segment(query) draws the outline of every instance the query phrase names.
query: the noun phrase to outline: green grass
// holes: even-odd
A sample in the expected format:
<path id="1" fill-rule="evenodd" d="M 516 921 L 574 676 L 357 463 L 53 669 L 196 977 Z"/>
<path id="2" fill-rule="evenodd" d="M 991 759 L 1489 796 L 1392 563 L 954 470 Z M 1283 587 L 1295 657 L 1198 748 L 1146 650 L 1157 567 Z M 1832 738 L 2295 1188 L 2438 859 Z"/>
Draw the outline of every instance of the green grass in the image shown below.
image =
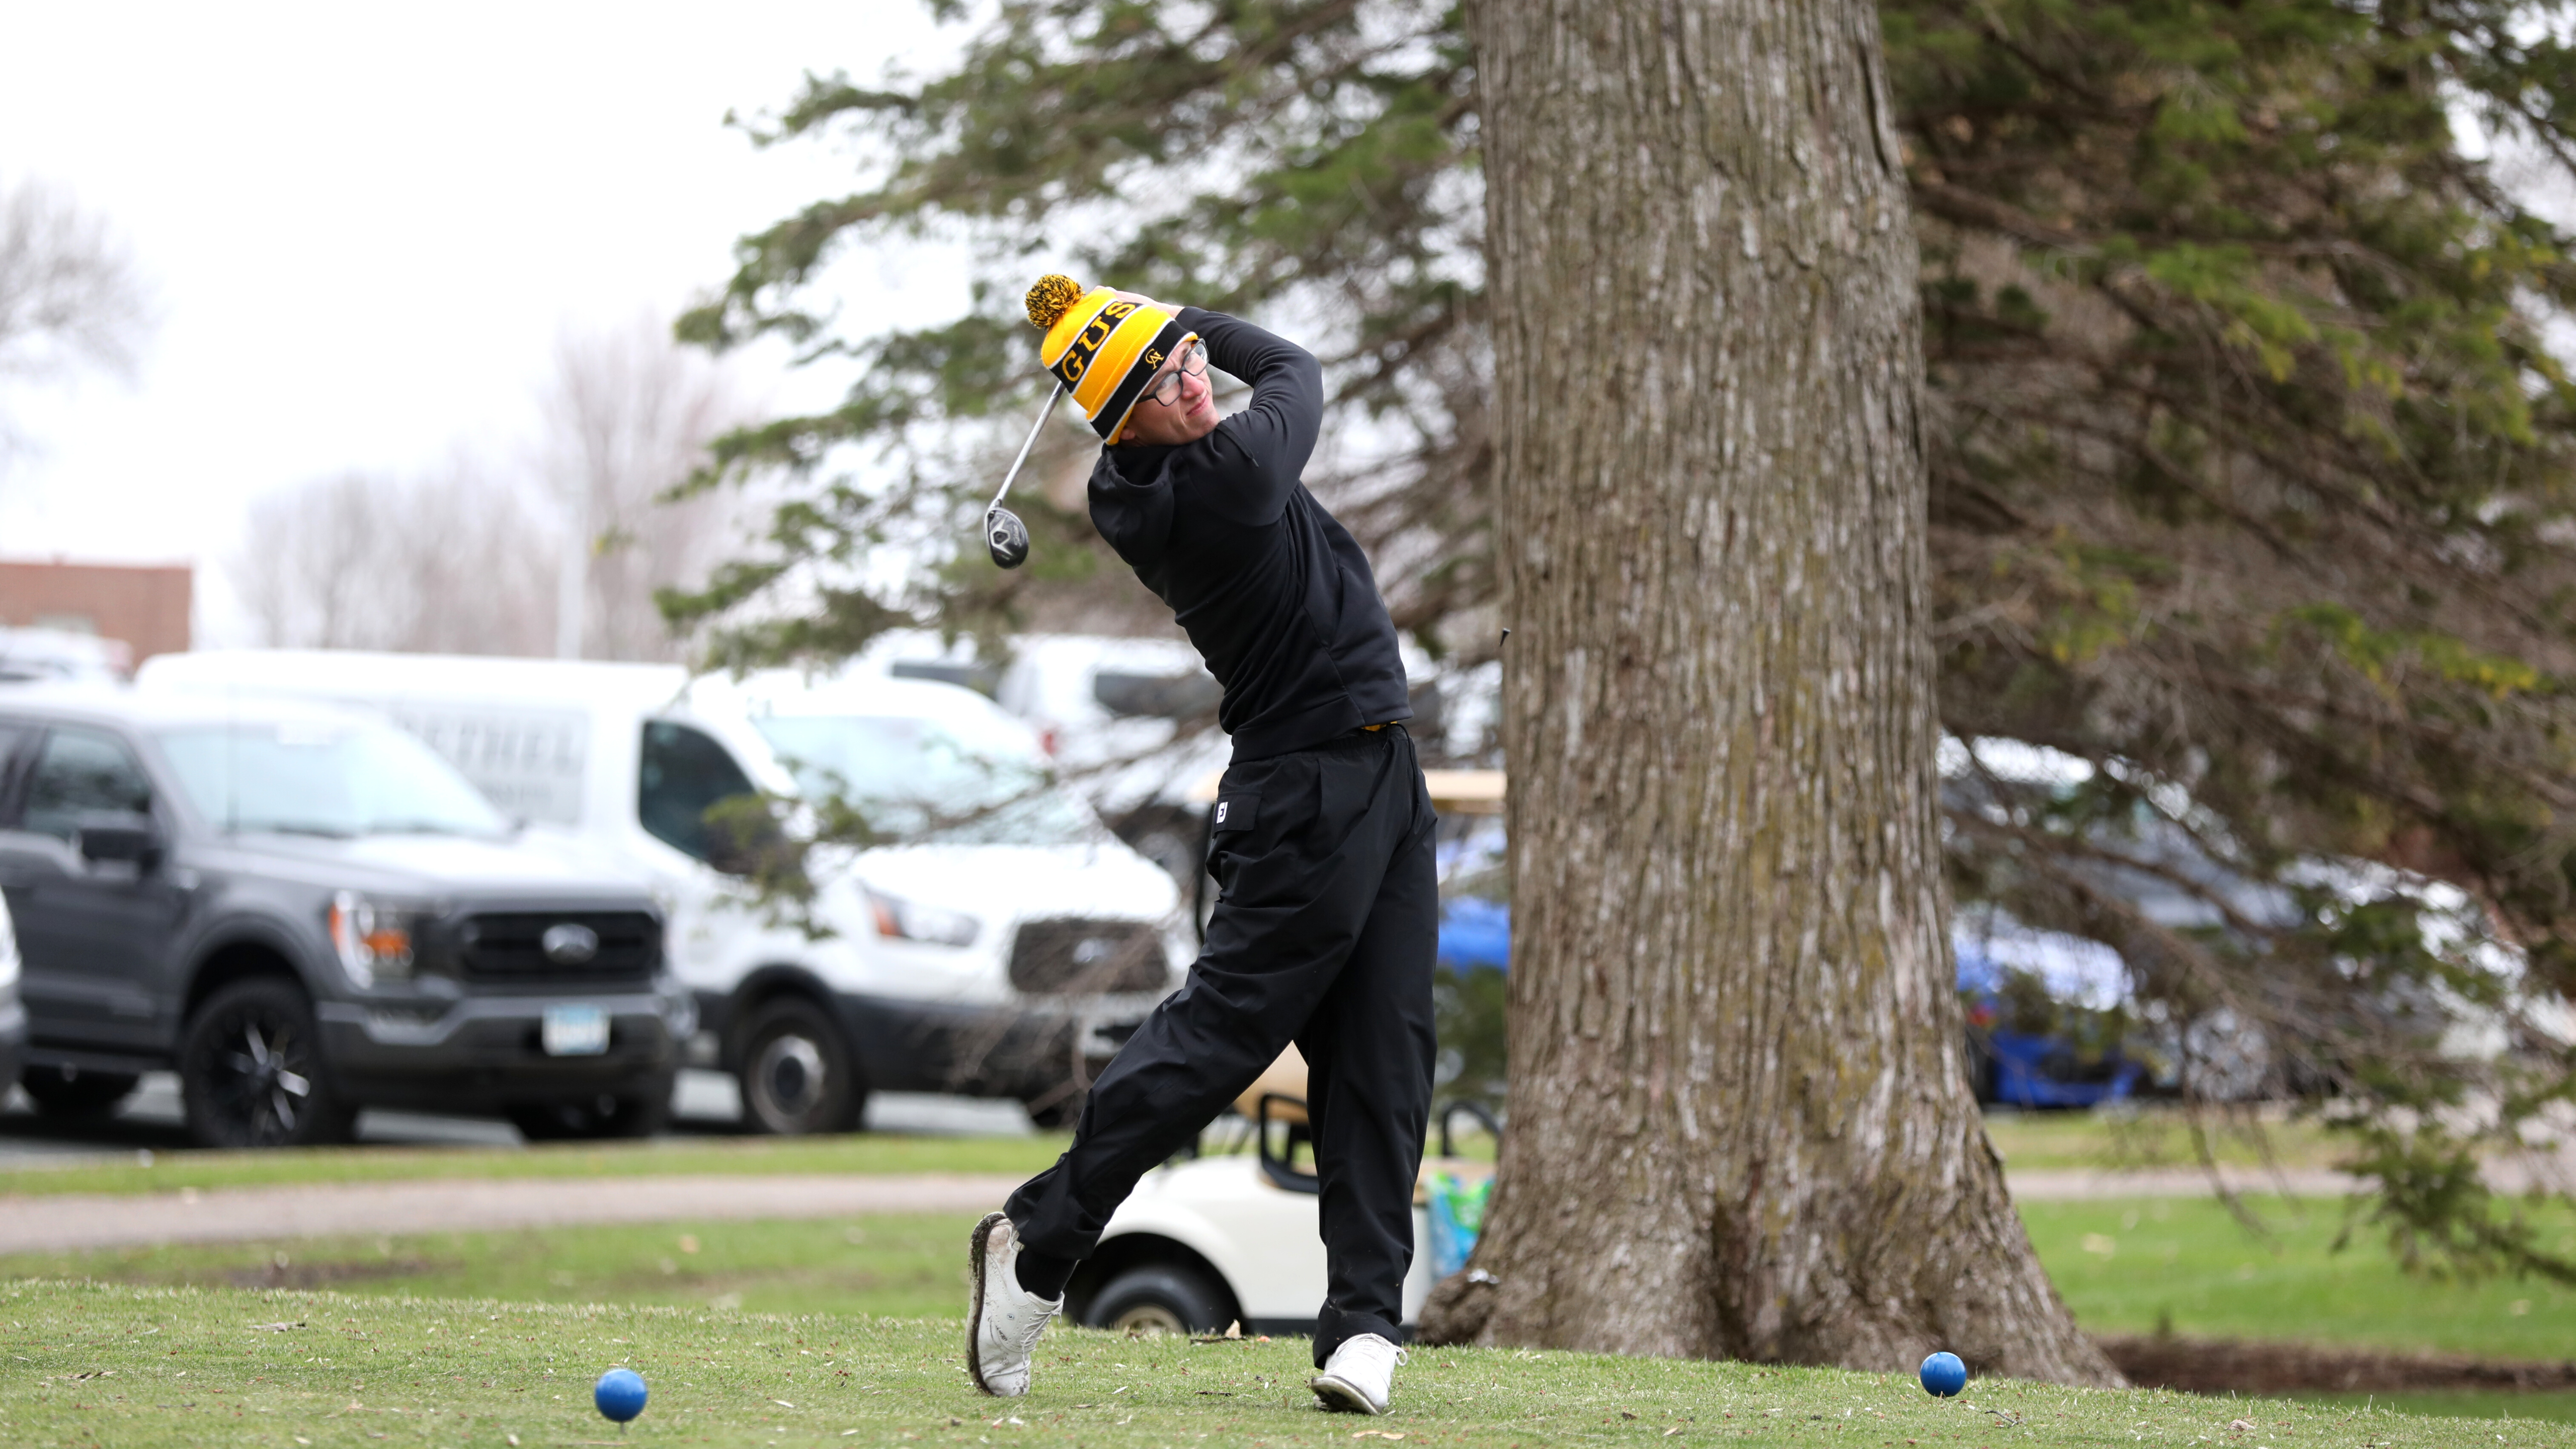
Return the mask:
<path id="1" fill-rule="evenodd" d="M 2123 1169 L 2197 1167 L 2202 1163 L 2186 1116 L 2177 1108 L 2147 1105 L 2117 1112 L 1990 1113 L 1985 1120 L 1989 1137 L 2011 1169 Z M 2212 1112 L 2205 1128 L 2209 1148 L 2221 1163 L 2250 1169 L 2271 1162 L 2290 1168 L 2333 1166 L 2344 1147 L 2315 1122 L 2263 1120 L 2262 1114 Z"/>
<path id="2" fill-rule="evenodd" d="M 725 1221 L 380 1237 L 328 1238 L 264 1244 L 183 1245 L 0 1257 L 0 1278 L 60 1276 L 167 1286 L 325 1288 L 360 1296 L 487 1298 L 544 1303 L 616 1302 L 784 1313 L 835 1313 L 903 1317 L 940 1316 L 960 1312 L 967 1286 L 964 1245 L 977 1215 L 930 1214 L 815 1221 Z"/>
<path id="3" fill-rule="evenodd" d="M 133 1285 L 218 1287 L 325 1287 L 360 1298 L 470 1298 L 567 1305 L 603 1302 L 756 1312 L 937 1318 L 955 1314 L 966 1290 L 962 1246 L 974 1216 L 933 1214 L 801 1222 L 737 1221 L 306 1240 L 271 1244 L 189 1245 L 0 1257 L 0 1277 L 80 1277 Z M 2192 1337 L 2306 1341 L 2525 1359 L 2565 1357 L 2576 1292 L 2539 1281 L 2460 1282 L 2407 1277 L 2373 1243 L 2331 1253 L 2336 1207 L 2257 1200 L 2282 1226 L 2270 1245 L 2251 1238 L 2215 1202 L 2155 1199 L 2023 1206 L 2035 1243 L 2080 1323 L 2095 1333 L 2153 1333 L 2163 1326 Z M 2419 1412 L 2576 1419 L 2576 1394 L 2466 1393 L 2400 1395 L 2394 1402 Z"/>
<path id="4" fill-rule="evenodd" d="M 1847 1444 L 1851 1446 L 2170 1443 L 2472 1446 L 2576 1444 L 2576 1429 L 2535 1423 L 2417 1418 L 2340 1404 L 2319 1408 L 2143 1392 L 2088 1392 L 1980 1381 L 1960 1401 L 1932 1401 L 1904 1377 L 1509 1350 L 1420 1350 L 1400 1373 L 1394 1413 L 1371 1420 L 1319 1414 L 1302 1384 L 1310 1369 L 1303 1341 L 1197 1344 L 1054 1329 L 1041 1348 L 1036 1391 L 1019 1401 L 986 1400 L 967 1387 L 955 1322 L 824 1316 L 776 1317 L 652 1307 L 586 1307 L 23 1282 L 0 1287 L 0 1347 L 13 1371 L 0 1379 L 0 1441 L 24 1446 L 245 1446 L 510 1445 L 1082 1445 L 1100 1449 L 1191 1444 L 1360 1448 L 1391 1434 L 1446 1449 L 1544 1445 Z M 589 1411 L 590 1380 L 614 1363 L 636 1367 L 654 1390 L 647 1413 L 622 1437 Z"/>
<path id="5" fill-rule="evenodd" d="M 2411 1414 L 2438 1417 L 2498 1418 L 2524 1419 L 2576 1425 L 2576 1390 L 2554 1390 L 2523 1393 L 2482 1390 L 2440 1390 L 2393 1393 L 2321 1393 L 2308 1396 L 2304 1401 L 2316 1405 L 2372 1405 Z"/>
<path id="6" fill-rule="evenodd" d="M 953 1313 L 963 1286 L 961 1247 L 973 1215 L 933 1214 L 808 1221 L 727 1221 L 94 1250 L 0 1258 L 0 1276 L 83 1276 L 136 1284 L 325 1287 L 356 1294 L 479 1297 L 548 1302 L 608 1301 L 686 1306 L 724 1303 L 759 1312 L 850 1312 L 898 1316 Z M 2249 1237 L 2218 1203 L 2187 1199 L 2022 1204 L 2035 1246 L 2081 1325 L 2096 1333 L 2155 1333 L 2162 1326 L 2192 1337 L 2311 1341 L 2522 1359 L 2565 1358 L 2576 1319 L 2576 1290 L 2538 1280 L 2453 1281 L 2408 1276 L 2368 1237 L 2341 1254 L 2331 1252 L 2340 1206 L 2252 1199 L 2278 1230 L 2269 1242 Z"/>
<path id="7" fill-rule="evenodd" d="M 0 1194 L 162 1191 L 320 1182 L 643 1175 L 954 1172 L 1035 1173 L 1054 1161 L 1066 1141 L 1061 1135 L 1000 1138 L 926 1137 L 858 1134 L 806 1139 L 685 1137 L 617 1144 L 549 1144 L 520 1148 L 378 1146 L 274 1151 L 185 1151 L 0 1168 Z M 2149 1107 L 2132 1114 L 2005 1114 L 1989 1118 L 1989 1134 L 2015 1168 L 2191 1166 L 2198 1162 L 2179 1114 Z M 2312 1124 L 2274 1123 L 2261 1129 L 2281 1162 L 2293 1166 L 2327 1166 L 2335 1146 Z M 2262 1161 L 2251 1127 L 2222 1131 L 2213 1139 L 2222 1161 L 2249 1166 Z M 1491 1160 L 1495 1145 L 1461 1119 L 1460 1156 Z"/>
<path id="8" fill-rule="evenodd" d="M 0 1170 L 0 1194 L 139 1192 L 309 1183 L 439 1179 L 566 1178 L 658 1175 L 892 1173 L 936 1172 L 1033 1174 L 1054 1162 L 1068 1139 L 1054 1135 L 1000 1138 L 926 1137 L 858 1134 L 820 1138 L 672 1138 L 617 1144 L 551 1144 L 519 1148 L 421 1148 L 357 1147 L 271 1151 L 193 1151 Z"/>
<path id="9" fill-rule="evenodd" d="M 2495 1278 L 2472 1282 L 2407 1275 L 2368 1229 L 2357 1229 L 2350 1249 L 2331 1251 L 2344 1220 L 2340 1202 L 2248 1198 L 2273 1231 L 2268 1241 L 2247 1235 L 2215 1200 L 2155 1199 L 2022 1203 L 2019 1207 L 2041 1258 L 2081 1326 L 2097 1334 L 2145 1334 L 2164 1328 L 2192 1337 L 2283 1340 L 2453 1352 L 2493 1358 L 2564 1360 L 2576 1342 L 2576 1290 L 2541 1279 Z M 2576 1220 L 2561 1209 L 2548 1220 L 2552 1230 L 2576 1239 Z M 2576 1241 L 2561 1241 L 2559 1251 L 2576 1250 Z"/>

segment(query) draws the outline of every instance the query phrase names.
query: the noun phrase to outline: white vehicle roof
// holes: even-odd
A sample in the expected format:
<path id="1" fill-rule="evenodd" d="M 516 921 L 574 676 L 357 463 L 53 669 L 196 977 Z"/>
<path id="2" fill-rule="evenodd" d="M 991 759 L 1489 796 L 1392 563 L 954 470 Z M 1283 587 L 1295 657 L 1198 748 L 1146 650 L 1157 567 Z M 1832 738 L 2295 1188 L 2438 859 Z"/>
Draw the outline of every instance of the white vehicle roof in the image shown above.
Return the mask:
<path id="1" fill-rule="evenodd" d="M 972 690 L 941 683 L 864 674 L 823 675 L 792 669 L 759 670 L 737 679 L 720 673 L 693 677 L 683 665 L 351 651 L 239 649 L 166 654 L 147 661 L 136 681 L 147 689 L 310 691 L 318 685 L 355 695 L 389 694 L 613 706 L 648 715 L 677 707 L 759 714 L 831 715 L 855 713 L 930 718 L 966 726 L 1016 724 L 1012 717 Z M 1014 740 L 1029 740 L 1026 730 L 1015 729 Z"/>
<path id="2" fill-rule="evenodd" d="M 0 716 L 22 709 L 43 717 L 100 723 L 121 723 L 150 728 L 199 725 L 248 724 L 328 725 L 382 724 L 366 712 L 324 704 L 268 696 L 236 701 L 214 694 L 147 694 L 122 685 L 85 682 L 30 684 L 0 692 Z"/>
<path id="3" fill-rule="evenodd" d="M 131 648 L 126 642 L 65 630 L 41 627 L 0 628 L 0 682 L 48 680 L 121 680 L 132 672 Z"/>
<path id="4" fill-rule="evenodd" d="M 157 655 L 138 670 L 137 684 L 149 688 L 239 688 L 308 691 L 319 686 L 355 695 L 390 693 L 542 703 L 624 704 L 648 712 L 679 699 L 690 680 L 682 666 L 503 657 L 388 653 L 366 651 L 233 649 Z"/>
<path id="5" fill-rule="evenodd" d="M 927 719 L 945 725 L 976 746 L 1018 757 L 1035 756 L 1039 741 L 1026 724 L 971 689 L 946 683 L 861 674 L 816 677 L 790 668 L 754 672 L 738 680 L 722 675 L 704 676 L 690 683 L 685 696 L 693 707 L 709 711 L 735 710 L 749 717 L 774 716 L 810 717 L 879 716 Z"/>
<path id="6" fill-rule="evenodd" d="M 135 695 L 205 701 L 321 695 L 358 704 L 376 700 L 411 699 L 526 709 L 569 708 L 637 719 L 686 718 L 715 728 L 764 788 L 793 792 L 794 784 L 756 732 L 740 727 L 765 716 L 876 716 L 933 720 L 981 751 L 1007 758 L 1034 759 L 1042 752 L 1031 728 L 972 690 L 941 683 L 867 675 L 815 676 L 793 668 L 755 671 L 739 679 L 720 674 L 693 677 L 680 665 L 317 650 L 221 650 L 157 656 L 139 673 Z"/>

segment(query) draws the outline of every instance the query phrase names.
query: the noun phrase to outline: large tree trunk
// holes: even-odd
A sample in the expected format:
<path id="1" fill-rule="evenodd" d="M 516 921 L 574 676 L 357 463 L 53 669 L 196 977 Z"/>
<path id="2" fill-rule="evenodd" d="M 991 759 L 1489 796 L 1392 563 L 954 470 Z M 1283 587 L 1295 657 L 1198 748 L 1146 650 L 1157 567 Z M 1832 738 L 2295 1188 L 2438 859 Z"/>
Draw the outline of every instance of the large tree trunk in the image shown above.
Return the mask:
<path id="1" fill-rule="evenodd" d="M 1483 0 L 1471 10 L 1484 129 L 1507 644 L 1504 701 L 1514 893 L 1510 1129 L 1475 1273 L 1443 1284 L 1425 1328 L 1474 1341 L 1896 1369 L 1945 1346 L 1987 1371 L 2077 1384 L 2120 1381 L 2064 1311 L 2013 1213 L 1962 1067 L 1936 832 L 1936 723 L 1927 612 L 1915 247 L 1871 0 Z"/>

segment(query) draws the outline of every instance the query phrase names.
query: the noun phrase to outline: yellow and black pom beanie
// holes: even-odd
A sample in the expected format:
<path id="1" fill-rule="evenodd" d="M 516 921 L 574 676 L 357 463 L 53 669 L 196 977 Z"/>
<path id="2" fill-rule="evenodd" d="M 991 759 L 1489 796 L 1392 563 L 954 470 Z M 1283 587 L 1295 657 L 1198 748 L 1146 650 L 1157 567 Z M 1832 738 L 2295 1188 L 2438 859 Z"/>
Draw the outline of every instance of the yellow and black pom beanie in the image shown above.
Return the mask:
<path id="1" fill-rule="evenodd" d="M 1114 441 L 1157 370 L 1196 334 L 1186 331 L 1171 312 L 1118 299 L 1112 289 L 1098 286 L 1087 291 L 1067 276 L 1049 273 L 1031 287 L 1024 298 L 1030 322 L 1046 332 L 1041 345 L 1041 364 L 1070 390 L 1074 400 L 1103 442 Z"/>

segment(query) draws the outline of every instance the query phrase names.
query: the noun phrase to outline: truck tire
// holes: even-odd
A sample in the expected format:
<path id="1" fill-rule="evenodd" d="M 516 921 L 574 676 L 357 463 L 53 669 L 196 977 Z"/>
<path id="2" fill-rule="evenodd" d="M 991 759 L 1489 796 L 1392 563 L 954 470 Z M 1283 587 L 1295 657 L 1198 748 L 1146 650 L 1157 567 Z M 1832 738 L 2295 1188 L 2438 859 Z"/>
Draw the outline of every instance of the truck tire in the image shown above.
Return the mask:
<path id="1" fill-rule="evenodd" d="M 1198 1270 L 1177 1264 L 1157 1263 L 1128 1268 L 1096 1293 L 1084 1318 L 1085 1326 L 1134 1334 L 1167 1333 L 1186 1335 L 1221 1332 L 1233 1318 L 1225 1295 Z"/>
<path id="2" fill-rule="evenodd" d="M 139 1078 L 131 1074 L 94 1072 L 74 1066 L 30 1066 L 21 1073 L 20 1082 L 41 1115 L 54 1118 L 74 1119 L 98 1117 L 111 1113 L 134 1090 Z"/>
<path id="3" fill-rule="evenodd" d="M 293 1146 L 343 1142 L 351 1137 L 357 1109 L 337 1091 L 324 1061 L 311 1004 L 299 984 L 276 977 L 257 977 L 222 988 L 202 1004 L 183 1029 L 178 1059 L 182 1100 L 189 1134 L 202 1146 L 227 1148 Z"/>
<path id="4" fill-rule="evenodd" d="M 639 1139 L 656 1136 L 668 1126 L 672 1083 L 665 1077 L 659 1086 L 634 1095 L 602 1095 L 575 1100 L 513 1104 L 504 1115 L 529 1142 L 580 1140 Z"/>
<path id="5" fill-rule="evenodd" d="M 862 1121 L 868 1090 L 844 1033 L 819 1006 L 804 997 L 782 997 L 759 1008 L 745 1027 L 738 1070 L 743 1122 L 747 1129 L 777 1136 L 855 1131 Z"/>

